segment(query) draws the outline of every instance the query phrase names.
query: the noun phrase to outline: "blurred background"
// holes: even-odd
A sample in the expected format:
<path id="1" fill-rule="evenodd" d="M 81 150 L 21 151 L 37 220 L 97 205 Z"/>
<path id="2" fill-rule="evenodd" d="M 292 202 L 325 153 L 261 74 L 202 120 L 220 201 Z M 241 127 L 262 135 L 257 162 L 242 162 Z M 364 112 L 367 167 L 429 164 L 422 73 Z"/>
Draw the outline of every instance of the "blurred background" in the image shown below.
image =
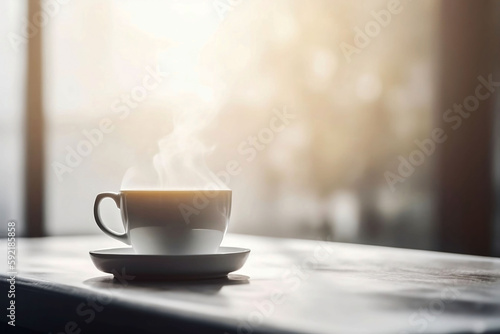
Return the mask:
<path id="1" fill-rule="evenodd" d="M 224 171 L 229 161 L 237 161 L 241 168 L 227 183 L 233 191 L 233 209 L 229 232 L 284 237 L 317 239 L 500 256 L 500 230 L 495 208 L 498 158 L 495 111 L 499 106 L 495 85 L 483 85 L 481 93 L 491 92 L 471 114 L 445 113 L 477 93 L 478 77 L 498 81 L 499 3 L 492 1 L 266 1 L 46 0 L 5 0 L 0 2 L 0 140 L 1 153 L 0 232 L 5 237 L 7 220 L 16 219 L 22 236 L 39 236 L 101 233 L 93 221 L 92 208 L 96 193 L 119 190 L 126 170 L 150 160 L 158 150 L 158 141 L 172 131 L 176 116 L 188 112 L 198 121 L 196 135 L 210 150 L 205 157 L 212 172 Z M 427 155 L 417 144 L 430 139 L 437 128 L 448 138 Z M 120 229 L 119 212 L 111 201 L 103 204 L 103 216 L 116 231 Z M 271 124 L 284 125 L 275 132 Z"/>

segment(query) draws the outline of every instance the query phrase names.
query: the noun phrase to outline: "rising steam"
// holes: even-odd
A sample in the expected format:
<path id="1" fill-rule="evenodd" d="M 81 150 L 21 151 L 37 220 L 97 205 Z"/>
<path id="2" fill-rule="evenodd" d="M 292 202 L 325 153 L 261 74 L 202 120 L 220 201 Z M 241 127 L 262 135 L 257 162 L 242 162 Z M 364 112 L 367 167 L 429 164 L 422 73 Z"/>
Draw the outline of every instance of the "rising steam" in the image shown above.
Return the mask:
<path id="1" fill-rule="evenodd" d="M 152 162 L 143 162 L 139 165 L 131 168 L 126 172 L 122 182 L 121 190 L 183 190 L 228 189 L 226 185 L 208 168 L 205 157 L 214 149 L 206 146 L 198 137 L 200 133 L 214 117 L 214 112 L 200 112 L 199 109 L 189 108 L 174 114 L 174 126 L 173 131 L 158 142 L 158 152 L 154 157 Z"/>

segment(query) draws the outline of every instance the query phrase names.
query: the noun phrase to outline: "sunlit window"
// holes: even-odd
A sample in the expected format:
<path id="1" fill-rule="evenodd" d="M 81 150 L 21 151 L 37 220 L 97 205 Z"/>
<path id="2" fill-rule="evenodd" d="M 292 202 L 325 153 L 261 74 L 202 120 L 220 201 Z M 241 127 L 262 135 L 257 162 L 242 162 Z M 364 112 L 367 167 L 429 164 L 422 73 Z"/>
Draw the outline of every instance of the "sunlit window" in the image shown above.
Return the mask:
<path id="1" fill-rule="evenodd" d="M 4 14 L 0 22 L 0 35 L 6 37 L 0 39 L 0 76 L 0 131 L 0 151 L 2 155 L 2 162 L 0 166 L 0 182 L 2 189 L 0 193 L 0 219 L 4 222 L 15 219 L 19 223 L 20 233 L 23 233 L 23 210 L 22 206 L 23 192 L 23 123 L 24 93 L 25 83 L 24 79 L 25 69 L 25 48 L 21 44 L 18 49 L 15 43 L 11 44 L 11 36 L 19 27 L 19 23 L 25 13 L 26 5 L 23 1 L 0 1 L 0 13 Z M 7 224 L 0 224 L 0 235 L 7 235 Z"/>
<path id="2" fill-rule="evenodd" d="M 233 209 L 229 231 L 266 235 L 323 239 L 428 248 L 434 243 L 434 202 L 431 190 L 432 158 L 428 160 L 403 182 L 389 182 L 385 173 L 394 170 L 415 148 L 415 139 L 426 137 L 431 129 L 435 87 L 434 76 L 438 4 L 432 1 L 401 2 L 397 7 L 386 1 L 242 1 L 93 1 L 76 1 L 61 5 L 44 30 L 44 83 L 47 126 L 46 188 L 47 192 L 47 230 L 49 234 L 98 233 L 91 210 L 95 194 L 104 191 L 118 191 L 124 184 L 124 176 L 132 169 L 153 165 L 157 152 L 170 150 L 164 139 L 173 133 L 183 134 L 190 140 L 188 148 L 202 151 L 203 160 L 211 172 L 233 190 Z M 189 183 L 193 178 L 177 178 L 179 171 L 190 168 L 182 162 L 172 164 L 163 176 L 170 184 Z M 118 231 L 121 227 L 119 213 L 112 203 L 103 203 L 103 215 Z M 230 176 L 226 171 L 233 161 L 238 166 Z M 189 154 L 187 150 L 177 158 L 185 160 Z"/>

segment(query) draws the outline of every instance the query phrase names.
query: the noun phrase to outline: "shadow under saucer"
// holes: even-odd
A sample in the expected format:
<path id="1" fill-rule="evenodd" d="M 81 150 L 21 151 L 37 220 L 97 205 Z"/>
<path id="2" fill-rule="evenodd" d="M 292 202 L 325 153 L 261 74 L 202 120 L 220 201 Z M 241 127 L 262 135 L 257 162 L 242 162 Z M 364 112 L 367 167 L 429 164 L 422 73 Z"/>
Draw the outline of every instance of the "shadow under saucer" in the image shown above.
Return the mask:
<path id="1" fill-rule="evenodd" d="M 234 274 L 230 274 L 225 277 L 202 279 L 190 279 L 186 280 L 176 279 L 174 280 L 170 279 L 166 280 L 157 278 L 149 279 L 143 276 L 139 277 L 127 276 L 120 277 L 112 276 L 102 276 L 93 278 L 83 281 L 84 284 L 97 289 L 104 289 L 109 290 L 125 288 L 128 286 L 140 289 L 160 291 L 178 290 L 196 292 L 206 294 L 214 294 L 218 292 L 225 286 L 249 284 L 250 277 L 244 275 Z"/>

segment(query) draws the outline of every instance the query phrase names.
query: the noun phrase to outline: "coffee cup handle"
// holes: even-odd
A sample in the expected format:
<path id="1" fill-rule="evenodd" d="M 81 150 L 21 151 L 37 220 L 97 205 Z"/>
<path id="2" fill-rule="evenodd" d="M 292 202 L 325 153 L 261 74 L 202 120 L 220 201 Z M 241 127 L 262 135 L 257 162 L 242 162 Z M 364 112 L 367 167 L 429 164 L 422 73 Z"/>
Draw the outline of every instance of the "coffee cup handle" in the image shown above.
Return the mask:
<path id="1" fill-rule="evenodd" d="M 98 226 L 103 232 L 109 236 L 125 243 L 129 245 L 131 244 L 128 236 L 126 232 L 122 233 L 115 232 L 107 227 L 102 223 L 101 218 L 99 212 L 99 207 L 100 203 L 104 198 L 108 197 L 114 200 L 118 208 L 120 208 L 120 194 L 115 193 L 111 193 L 105 192 L 107 193 L 102 193 L 98 194 L 95 200 L 94 207 L 94 217 L 96 222 Z"/>

